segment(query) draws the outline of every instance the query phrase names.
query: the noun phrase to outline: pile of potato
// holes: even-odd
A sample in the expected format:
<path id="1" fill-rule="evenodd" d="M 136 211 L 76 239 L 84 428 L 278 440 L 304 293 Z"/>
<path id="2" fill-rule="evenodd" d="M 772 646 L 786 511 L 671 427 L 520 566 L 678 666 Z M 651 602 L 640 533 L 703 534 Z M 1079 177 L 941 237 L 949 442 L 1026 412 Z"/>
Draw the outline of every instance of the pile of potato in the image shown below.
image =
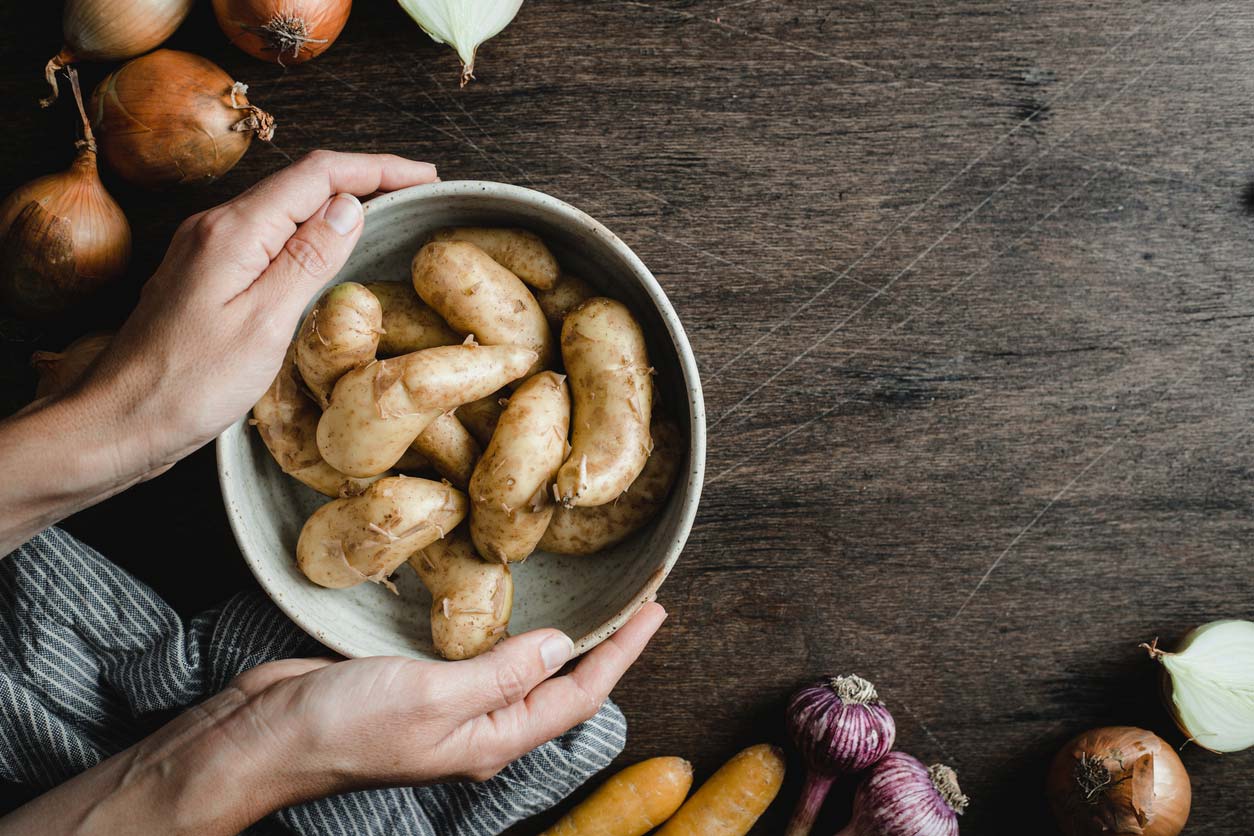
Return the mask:
<path id="1" fill-rule="evenodd" d="M 506 634 L 514 595 L 510 566 L 536 551 L 589 555 L 619 542 L 648 521 L 663 505 L 677 473 L 685 444 L 675 423 L 655 414 L 653 375 L 640 325 L 622 303 L 595 295 L 583 281 L 564 272 L 540 237 L 518 229 L 452 228 L 436 231 L 411 261 L 411 282 L 342 283 L 327 290 L 306 318 L 273 385 L 253 409 L 253 424 L 283 471 L 334 500 L 319 508 L 304 525 L 297 547 L 297 563 L 311 582 L 340 589 L 370 581 L 390 586 L 389 577 L 407 561 L 432 595 L 431 626 L 435 649 L 448 659 L 468 658 L 488 649 Z"/>

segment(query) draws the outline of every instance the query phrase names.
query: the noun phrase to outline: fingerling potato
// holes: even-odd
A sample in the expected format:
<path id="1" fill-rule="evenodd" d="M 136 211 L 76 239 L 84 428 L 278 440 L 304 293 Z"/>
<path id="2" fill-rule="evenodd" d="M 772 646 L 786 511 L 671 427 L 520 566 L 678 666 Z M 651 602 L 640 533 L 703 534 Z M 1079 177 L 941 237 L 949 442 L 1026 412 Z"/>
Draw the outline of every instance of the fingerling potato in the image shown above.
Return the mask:
<path id="1" fill-rule="evenodd" d="M 325 409 L 334 383 L 347 371 L 369 363 L 374 359 L 382 328 L 382 310 L 377 298 L 362 285 L 354 282 L 346 282 L 334 286 L 325 292 L 306 317 L 295 340 L 295 362 L 305 383 L 321 407 Z"/>
<path id="2" fill-rule="evenodd" d="M 409 282 L 366 282 L 364 284 L 379 301 L 382 312 L 382 333 L 379 338 L 377 353 L 380 357 L 390 357 L 437 346 L 459 344 L 463 339 L 439 315 L 419 298 Z"/>
<path id="3" fill-rule="evenodd" d="M 548 526 L 554 507 L 550 485 L 564 457 L 570 417 L 570 400 L 563 377 L 553 372 L 544 372 L 527 379 L 512 396 L 500 419 L 490 444 L 474 470 L 469 488 L 472 504 L 470 532 L 476 548 L 484 558 L 505 563 L 524 560 L 532 552 Z"/>
<path id="4" fill-rule="evenodd" d="M 481 249 L 473 244 L 460 241 L 440 241 L 427 244 L 415 256 L 411 265 L 413 286 L 420 297 L 444 318 L 453 329 L 464 335 L 473 335 L 478 342 L 486 346 L 511 344 L 526 347 L 536 352 L 537 358 L 527 376 L 552 366 L 555 355 L 552 334 L 544 315 L 531 292 L 515 275 L 492 259 Z"/>
<path id="5" fill-rule="evenodd" d="M 535 292 L 535 297 L 551 327 L 555 333 L 560 333 L 566 315 L 575 307 L 584 301 L 597 295 L 592 288 L 577 276 L 563 272 L 551 288 Z"/>
<path id="6" fill-rule="evenodd" d="M 282 366 L 273 383 L 254 407 L 252 423 L 264 443 L 282 470 L 313 489 L 330 497 L 351 496 L 362 492 L 374 480 L 350 477 L 334 469 L 323 460 L 317 446 L 316 436 L 321 410 L 301 386 L 294 361 L 294 348 L 289 348 Z"/>
<path id="7" fill-rule="evenodd" d="M 486 447 L 490 442 L 504 407 L 502 401 L 507 399 L 506 393 L 502 391 L 466 404 L 458 408 L 457 413 L 458 418 L 479 443 L 481 447 Z"/>
<path id="8" fill-rule="evenodd" d="M 422 455 L 440 475 L 461 490 L 466 490 L 474 467 L 482 452 L 479 444 L 454 413 L 445 413 L 435 419 L 417 436 L 410 448 Z"/>
<path id="9" fill-rule="evenodd" d="M 317 443 L 324 460 L 340 471 L 358 477 L 377 475 L 392 467 L 421 432 L 435 419 L 465 402 L 481 398 L 523 375 L 535 364 L 535 352 L 515 345 L 483 346 L 469 343 L 460 345 L 436 347 L 380 361 L 347 373 L 336 384 L 329 406 L 318 422 Z"/>
<path id="10" fill-rule="evenodd" d="M 678 427 L 670 419 L 655 419 L 652 426 L 653 450 L 640 474 L 625 492 L 614 501 L 595 507 L 556 508 L 548 527 L 537 546 L 538 550 L 552 553 L 582 555 L 594 554 L 621 542 L 653 518 L 663 506 L 674 482 L 683 456 L 684 447 Z"/>
<path id="11" fill-rule="evenodd" d="M 513 582 L 509 566 L 499 563 L 488 563 L 480 559 L 463 525 L 442 540 L 437 540 L 409 558 L 409 563 L 431 594 L 432 602 L 430 614 L 433 644 L 437 652 L 446 659 L 457 660 L 469 658 L 485 652 L 506 636 L 512 609 Z"/>
<path id="12" fill-rule="evenodd" d="M 652 447 L 649 430 L 652 408 L 652 373 L 641 328 L 624 304 L 604 297 L 595 297 L 580 304 L 567 315 L 561 331 L 562 358 L 568 375 L 573 404 L 570 453 L 558 472 L 556 482 L 559 500 L 567 507 L 594 507 L 615 500 L 641 473 Z"/>
<path id="13" fill-rule="evenodd" d="M 305 523 L 297 543 L 297 563 L 309 580 L 328 588 L 346 588 L 365 581 L 383 582 L 410 556 L 451 532 L 467 514 L 466 496 L 445 483 L 403 476 L 395 476 L 377 480 L 359 496 L 332 501 L 318 509 Z"/>
<path id="14" fill-rule="evenodd" d="M 474 244 L 485 252 L 495 261 L 513 273 L 524 282 L 538 289 L 550 289 L 558 281 L 559 269 L 556 259 L 540 237 L 530 231 L 510 228 L 462 227 L 451 227 L 438 230 L 430 236 L 432 241 L 464 241 Z"/>

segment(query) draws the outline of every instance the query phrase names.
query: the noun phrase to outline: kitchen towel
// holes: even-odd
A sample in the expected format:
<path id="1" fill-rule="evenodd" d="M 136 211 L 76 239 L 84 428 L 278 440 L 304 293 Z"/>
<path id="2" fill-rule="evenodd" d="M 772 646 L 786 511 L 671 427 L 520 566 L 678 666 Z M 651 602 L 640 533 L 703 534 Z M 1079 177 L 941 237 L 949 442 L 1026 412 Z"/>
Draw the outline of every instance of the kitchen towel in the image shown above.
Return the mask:
<path id="1" fill-rule="evenodd" d="M 174 611 L 146 586 L 59 528 L 49 528 L 0 562 L 0 779 L 48 790 L 142 738 L 175 711 L 220 691 L 236 674 L 273 659 L 327 654 L 325 649 L 309 638 L 257 590 L 238 594 L 221 607 L 184 624 Z M 487 782 L 354 792 L 287 808 L 254 825 L 246 833 L 363 836 L 489 836 L 555 804 L 612 761 L 625 744 L 626 719 L 609 701 L 593 719 L 528 754 Z"/>

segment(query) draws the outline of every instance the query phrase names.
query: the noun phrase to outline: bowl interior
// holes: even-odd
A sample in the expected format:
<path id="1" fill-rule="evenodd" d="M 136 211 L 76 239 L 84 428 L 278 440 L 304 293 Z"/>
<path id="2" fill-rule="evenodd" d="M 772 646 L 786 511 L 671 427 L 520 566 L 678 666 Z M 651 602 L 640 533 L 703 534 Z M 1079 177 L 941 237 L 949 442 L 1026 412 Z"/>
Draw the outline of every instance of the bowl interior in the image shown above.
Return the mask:
<path id="1" fill-rule="evenodd" d="M 584 277 L 594 288 L 627 304 L 642 324 L 656 375 L 657 407 L 674 417 L 689 440 L 686 465 L 681 468 L 667 506 L 652 523 L 620 545 L 594 556 L 582 557 L 536 553 L 514 569 L 515 591 L 511 633 L 556 626 L 575 639 L 578 652 L 584 652 L 608 636 L 657 590 L 681 550 L 695 514 L 704 463 L 704 415 L 695 363 L 677 319 L 654 279 L 622 242 L 585 214 L 553 198 L 519 187 L 464 181 L 417 187 L 377 198 L 367 204 L 364 236 L 335 281 L 408 281 L 410 259 L 433 229 L 450 225 L 520 226 L 536 232 L 549 244 L 564 269 Z M 347 656 L 394 655 L 435 658 L 429 627 L 430 598 L 412 571 L 403 566 L 397 573 L 398 596 L 373 583 L 344 590 L 326 590 L 308 581 L 295 565 L 295 546 L 305 519 L 327 499 L 282 473 L 255 432 L 242 420 L 228 429 L 218 441 L 219 475 L 227 512 L 245 559 L 265 590 L 285 613 L 323 644 Z"/>

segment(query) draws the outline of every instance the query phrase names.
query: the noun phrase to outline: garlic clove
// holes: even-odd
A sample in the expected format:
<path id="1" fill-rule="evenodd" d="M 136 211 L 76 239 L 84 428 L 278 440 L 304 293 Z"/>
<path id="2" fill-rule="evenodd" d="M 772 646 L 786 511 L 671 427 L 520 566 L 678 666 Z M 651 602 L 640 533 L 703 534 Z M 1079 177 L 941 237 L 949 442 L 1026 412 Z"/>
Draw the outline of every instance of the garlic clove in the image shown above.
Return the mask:
<path id="1" fill-rule="evenodd" d="M 1145 646 L 1152 656 L 1164 666 L 1164 693 L 1168 707 L 1181 730 L 1195 743 L 1213 752 L 1224 753 L 1240 751 L 1254 746 L 1254 622 L 1235 620 L 1220 620 L 1203 625 L 1188 634 L 1173 654 L 1159 650 L 1156 643 Z"/>
<path id="2" fill-rule="evenodd" d="M 457 53 L 462 64 L 460 83 L 463 87 L 473 76 L 476 53 L 480 45 L 500 32 L 513 20 L 521 6 L 523 0 L 398 0 L 401 6 L 435 42 L 451 46 Z"/>

